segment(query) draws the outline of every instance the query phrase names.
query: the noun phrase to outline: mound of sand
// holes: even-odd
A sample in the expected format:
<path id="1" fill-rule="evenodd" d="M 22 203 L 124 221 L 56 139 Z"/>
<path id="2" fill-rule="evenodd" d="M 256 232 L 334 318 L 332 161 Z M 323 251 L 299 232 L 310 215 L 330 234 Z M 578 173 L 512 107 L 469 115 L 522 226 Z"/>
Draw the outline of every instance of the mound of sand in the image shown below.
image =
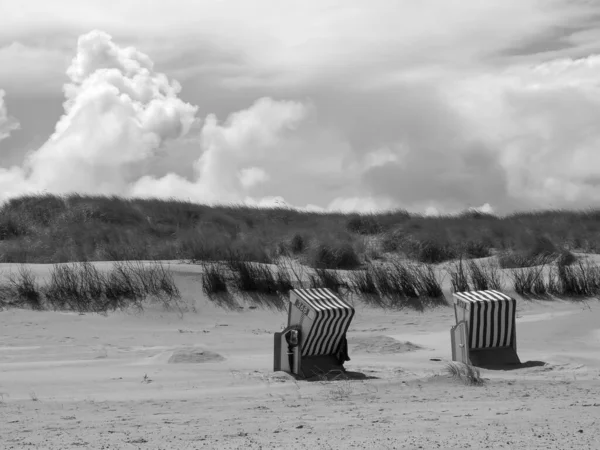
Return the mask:
<path id="1" fill-rule="evenodd" d="M 402 342 L 388 336 L 379 335 L 370 337 L 354 338 L 349 341 L 349 346 L 352 346 L 352 351 L 358 353 L 362 352 L 369 353 L 387 354 L 392 353 L 404 353 L 422 349 L 424 347 L 408 342 Z"/>
<path id="2" fill-rule="evenodd" d="M 199 348 L 183 348 L 173 352 L 173 355 L 169 358 L 168 363 L 175 363 L 194 364 L 223 361 L 225 358 L 219 354 L 211 351 Z"/>

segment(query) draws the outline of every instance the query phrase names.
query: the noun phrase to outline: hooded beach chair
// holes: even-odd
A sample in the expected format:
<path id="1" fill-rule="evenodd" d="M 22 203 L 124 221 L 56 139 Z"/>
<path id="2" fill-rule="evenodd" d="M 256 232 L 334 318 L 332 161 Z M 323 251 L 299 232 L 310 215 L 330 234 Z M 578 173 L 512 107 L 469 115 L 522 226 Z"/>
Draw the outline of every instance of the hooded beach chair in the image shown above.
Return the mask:
<path id="1" fill-rule="evenodd" d="M 461 292 L 453 294 L 456 324 L 451 330 L 452 360 L 480 367 L 499 367 L 507 365 L 519 365 L 520 361 L 517 352 L 515 319 L 516 315 L 516 300 L 500 292 L 493 290 L 484 290 L 482 291 Z"/>
<path id="2" fill-rule="evenodd" d="M 288 326 L 281 332 L 274 333 L 274 371 L 284 371 L 305 378 L 334 371 L 344 371 L 343 364 L 351 359 L 348 356 L 346 333 L 355 313 L 355 309 L 328 289 L 295 289 L 290 292 L 290 297 L 288 315 Z"/>

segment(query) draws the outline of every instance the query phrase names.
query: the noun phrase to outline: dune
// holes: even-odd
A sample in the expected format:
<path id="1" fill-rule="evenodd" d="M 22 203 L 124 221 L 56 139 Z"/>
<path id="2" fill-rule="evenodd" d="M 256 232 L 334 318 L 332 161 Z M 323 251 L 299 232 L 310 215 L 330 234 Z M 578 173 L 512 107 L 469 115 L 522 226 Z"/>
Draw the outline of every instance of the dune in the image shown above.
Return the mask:
<path id="1" fill-rule="evenodd" d="M 445 368 L 451 359 L 450 328 L 455 322 L 451 305 L 420 311 L 411 310 L 385 311 L 354 300 L 357 312 L 348 333 L 350 360 L 345 366 L 350 372 L 363 375 L 355 379 L 311 382 L 297 380 L 285 373 L 273 371 L 273 333 L 284 328 L 288 313 L 244 305 L 232 311 L 217 306 L 202 294 L 199 267 L 172 261 L 168 263 L 183 296 L 177 307 L 167 310 L 159 303 L 147 303 L 143 310 L 118 311 L 105 314 L 55 312 L 8 308 L 0 311 L 0 392 L 1 448 L 178 449 L 302 449 L 306 448 L 443 449 L 490 448 L 597 449 L 600 418 L 600 302 L 536 301 L 518 299 L 517 329 L 518 351 L 524 366 L 513 370 L 481 370 L 482 386 L 471 386 L 449 376 Z M 40 278 L 48 275 L 50 266 L 36 265 L 31 268 Z M 15 266 L 3 265 L 2 274 Z"/>

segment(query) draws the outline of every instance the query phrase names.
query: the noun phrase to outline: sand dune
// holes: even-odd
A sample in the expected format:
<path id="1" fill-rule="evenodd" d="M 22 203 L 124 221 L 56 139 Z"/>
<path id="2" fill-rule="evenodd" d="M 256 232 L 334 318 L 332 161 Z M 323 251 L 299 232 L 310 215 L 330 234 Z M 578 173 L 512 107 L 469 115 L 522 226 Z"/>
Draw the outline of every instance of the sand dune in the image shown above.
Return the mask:
<path id="1" fill-rule="evenodd" d="M 524 367 L 505 371 L 482 370 L 484 386 L 467 386 L 445 375 L 444 368 L 450 359 L 450 328 L 455 321 L 452 307 L 442 307 L 422 313 L 408 310 L 389 312 L 357 304 L 357 313 L 348 334 L 350 358 L 346 369 L 361 376 L 356 379 L 325 382 L 301 382 L 284 373 L 272 371 L 273 334 L 284 326 L 287 313 L 258 309 L 224 310 L 211 304 L 201 293 L 196 267 L 172 263 L 183 297 L 180 308 L 167 312 L 159 304 L 149 306 L 142 312 L 119 312 L 106 315 L 32 311 L 11 309 L 0 311 L 0 412 L 2 449 L 40 448 L 45 449 L 89 448 L 94 449 L 301 449 L 305 448 L 442 449 L 487 448 L 600 449 L 600 302 L 519 301 L 517 321 L 518 351 Z M 35 265 L 34 270 L 42 277 L 49 268 Z"/>

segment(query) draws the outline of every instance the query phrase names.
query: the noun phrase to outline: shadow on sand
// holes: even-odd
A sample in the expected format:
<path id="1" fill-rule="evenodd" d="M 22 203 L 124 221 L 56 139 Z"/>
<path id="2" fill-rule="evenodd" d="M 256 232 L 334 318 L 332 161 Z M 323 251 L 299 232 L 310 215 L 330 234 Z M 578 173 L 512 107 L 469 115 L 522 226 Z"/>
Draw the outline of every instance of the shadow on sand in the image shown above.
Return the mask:
<path id="1" fill-rule="evenodd" d="M 547 363 L 542 361 L 529 361 L 525 362 L 500 364 L 496 363 L 479 364 L 476 366 L 482 369 L 493 370 L 501 370 L 508 371 L 528 368 L 537 367 L 542 367 L 547 365 Z"/>
<path id="2" fill-rule="evenodd" d="M 337 381 L 352 380 L 350 381 L 359 380 L 368 380 L 379 379 L 379 378 L 371 375 L 367 375 L 361 372 L 349 371 L 343 371 L 333 370 L 329 372 L 317 374 L 306 378 L 298 376 L 294 376 L 294 378 L 300 381 L 306 381 L 310 382 L 321 381 Z"/>

